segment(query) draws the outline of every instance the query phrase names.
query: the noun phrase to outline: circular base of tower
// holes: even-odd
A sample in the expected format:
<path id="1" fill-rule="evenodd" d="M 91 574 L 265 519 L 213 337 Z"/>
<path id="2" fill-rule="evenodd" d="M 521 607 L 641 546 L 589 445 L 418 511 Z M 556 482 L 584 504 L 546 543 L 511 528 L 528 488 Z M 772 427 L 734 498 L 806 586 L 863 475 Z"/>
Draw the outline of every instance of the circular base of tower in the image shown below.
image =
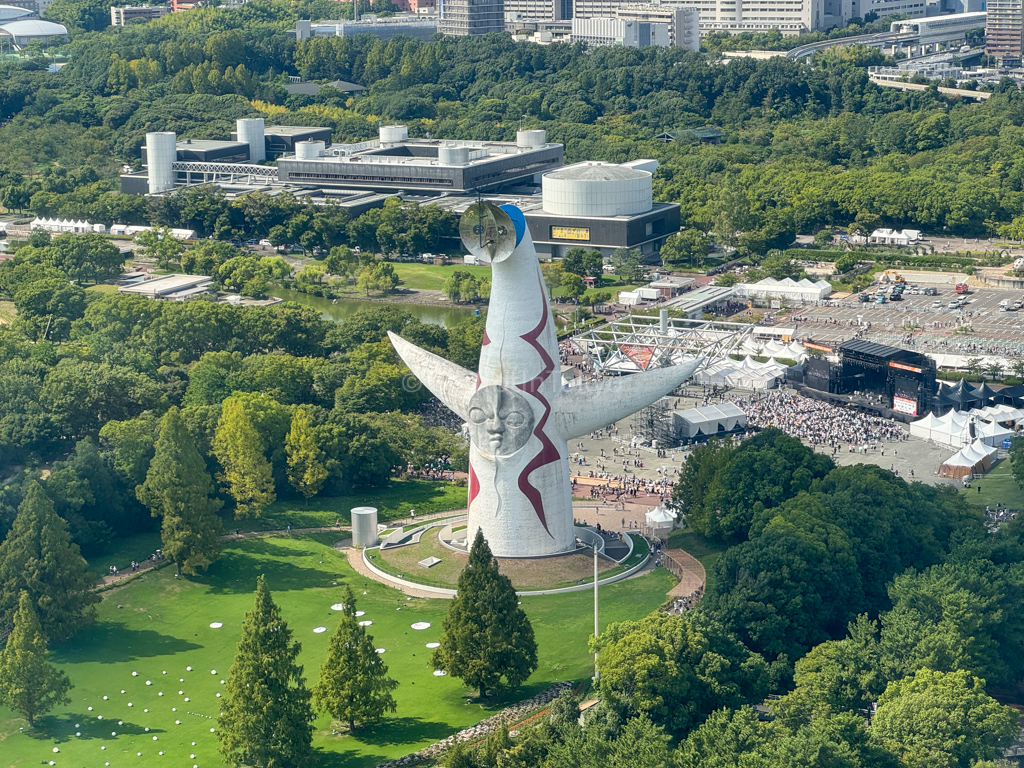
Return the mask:
<path id="1" fill-rule="evenodd" d="M 575 532 L 591 542 L 562 553 L 537 557 L 496 557 L 500 572 L 509 577 L 517 591 L 523 594 L 538 594 L 553 591 L 569 591 L 586 588 L 593 584 L 594 561 L 592 545 L 598 546 L 598 572 L 599 584 L 624 578 L 643 568 L 649 559 L 649 549 L 645 540 L 638 534 L 601 536 L 593 529 L 578 527 Z M 362 560 L 380 581 L 402 588 L 409 588 L 442 597 L 451 596 L 457 586 L 458 578 L 468 559 L 464 543 L 459 541 L 460 521 L 426 531 L 417 541 L 400 546 L 364 550 Z"/>

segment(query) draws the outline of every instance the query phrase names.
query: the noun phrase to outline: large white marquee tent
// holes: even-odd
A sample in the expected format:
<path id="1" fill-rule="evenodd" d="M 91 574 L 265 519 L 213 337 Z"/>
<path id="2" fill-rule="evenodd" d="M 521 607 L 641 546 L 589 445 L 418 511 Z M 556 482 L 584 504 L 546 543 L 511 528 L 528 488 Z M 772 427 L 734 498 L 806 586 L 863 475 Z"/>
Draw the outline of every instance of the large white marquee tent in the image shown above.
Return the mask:
<path id="1" fill-rule="evenodd" d="M 820 280 L 813 282 L 805 278 L 799 281 L 795 281 L 790 278 L 779 280 L 769 277 L 754 283 L 741 283 L 736 286 L 737 296 L 748 298 L 788 300 L 807 302 L 814 302 L 827 298 L 832 292 L 832 286 L 828 281 Z"/>
<path id="2" fill-rule="evenodd" d="M 940 444 L 959 448 L 968 444 L 972 441 L 970 433 L 970 425 L 971 419 L 968 414 L 956 411 L 951 411 L 940 417 L 930 413 L 920 420 L 911 423 L 910 428 L 911 435 Z"/>
<path id="3" fill-rule="evenodd" d="M 742 389 L 761 390 L 773 388 L 785 374 L 787 368 L 771 359 L 761 364 L 747 355 L 741 362 L 728 358 L 716 361 L 697 373 L 693 379 L 696 383 L 711 386 L 723 386 Z"/>
<path id="4" fill-rule="evenodd" d="M 703 436 L 711 436 L 723 431 L 727 432 L 747 426 L 747 417 L 743 410 L 731 402 L 722 404 L 684 410 L 675 412 L 675 426 L 679 436 L 691 439 Z"/>

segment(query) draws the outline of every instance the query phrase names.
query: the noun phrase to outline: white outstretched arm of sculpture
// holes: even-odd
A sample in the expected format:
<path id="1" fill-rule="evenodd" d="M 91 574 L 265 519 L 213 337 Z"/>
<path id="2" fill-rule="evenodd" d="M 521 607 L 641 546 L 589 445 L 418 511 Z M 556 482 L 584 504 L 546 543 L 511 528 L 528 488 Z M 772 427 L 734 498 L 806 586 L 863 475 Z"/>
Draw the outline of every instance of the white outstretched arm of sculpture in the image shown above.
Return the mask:
<path id="1" fill-rule="evenodd" d="M 469 402 L 476 389 L 477 378 L 476 374 L 442 357 L 422 349 L 389 331 L 388 335 L 397 353 L 418 379 L 446 406 L 464 420 L 468 419 Z"/>
<path id="2" fill-rule="evenodd" d="M 562 390 L 556 417 L 558 427 L 566 440 L 571 440 L 605 427 L 636 412 L 671 392 L 690 377 L 703 361 L 699 358 L 685 363 L 585 384 Z"/>

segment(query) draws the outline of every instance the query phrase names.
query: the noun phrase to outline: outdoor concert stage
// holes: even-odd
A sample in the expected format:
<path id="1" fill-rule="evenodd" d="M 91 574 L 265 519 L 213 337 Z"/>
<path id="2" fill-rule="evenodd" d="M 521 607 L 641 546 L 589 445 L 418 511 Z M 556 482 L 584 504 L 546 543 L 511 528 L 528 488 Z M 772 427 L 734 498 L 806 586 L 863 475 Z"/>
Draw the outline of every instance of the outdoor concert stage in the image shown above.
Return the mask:
<path id="1" fill-rule="evenodd" d="M 887 417 L 915 417 L 923 415 L 930 407 L 936 392 L 936 366 L 934 360 L 920 353 L 858 339 L 841 342 L 836 348 L 805 343 L 809 348 L 838 355 L 838 364 L 833 364 L 823 357 L 809 357 L 804 363 L 804 380 L 806 388 L 830 396 L 824 399 L 864 407 Z"/>

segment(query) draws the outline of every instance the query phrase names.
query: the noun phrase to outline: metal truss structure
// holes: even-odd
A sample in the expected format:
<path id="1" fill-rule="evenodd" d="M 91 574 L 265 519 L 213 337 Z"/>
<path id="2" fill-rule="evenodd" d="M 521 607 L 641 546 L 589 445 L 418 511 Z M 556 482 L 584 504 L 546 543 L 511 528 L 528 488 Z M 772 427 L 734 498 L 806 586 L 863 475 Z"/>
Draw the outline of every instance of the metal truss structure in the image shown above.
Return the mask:
<path id="1" fill-rule="evenodd" d="M 745 340 L 753 336 L 753 326 L 749 324 L 670 318 L 664 312 L 659 316 L 633 314 L 612 321 L 572 337 L 573 344 L 593 361 L 595 369 L 607 373 L 633 373 L 677 364 L 698 357 L 704 358 L 706 364 L 739 350 Z"/>
<path id="2" fill-rule="evenodd" d="M 203 183 L 221 182 L 232 183 L 263 184 L 278 182 L 278 167 L 241 163 L 191 162 L 172 162 L 172 171 L 187 173 L 188 184 L 195 183 L 191 176 L 195 174 L 201 175 Z"/>

